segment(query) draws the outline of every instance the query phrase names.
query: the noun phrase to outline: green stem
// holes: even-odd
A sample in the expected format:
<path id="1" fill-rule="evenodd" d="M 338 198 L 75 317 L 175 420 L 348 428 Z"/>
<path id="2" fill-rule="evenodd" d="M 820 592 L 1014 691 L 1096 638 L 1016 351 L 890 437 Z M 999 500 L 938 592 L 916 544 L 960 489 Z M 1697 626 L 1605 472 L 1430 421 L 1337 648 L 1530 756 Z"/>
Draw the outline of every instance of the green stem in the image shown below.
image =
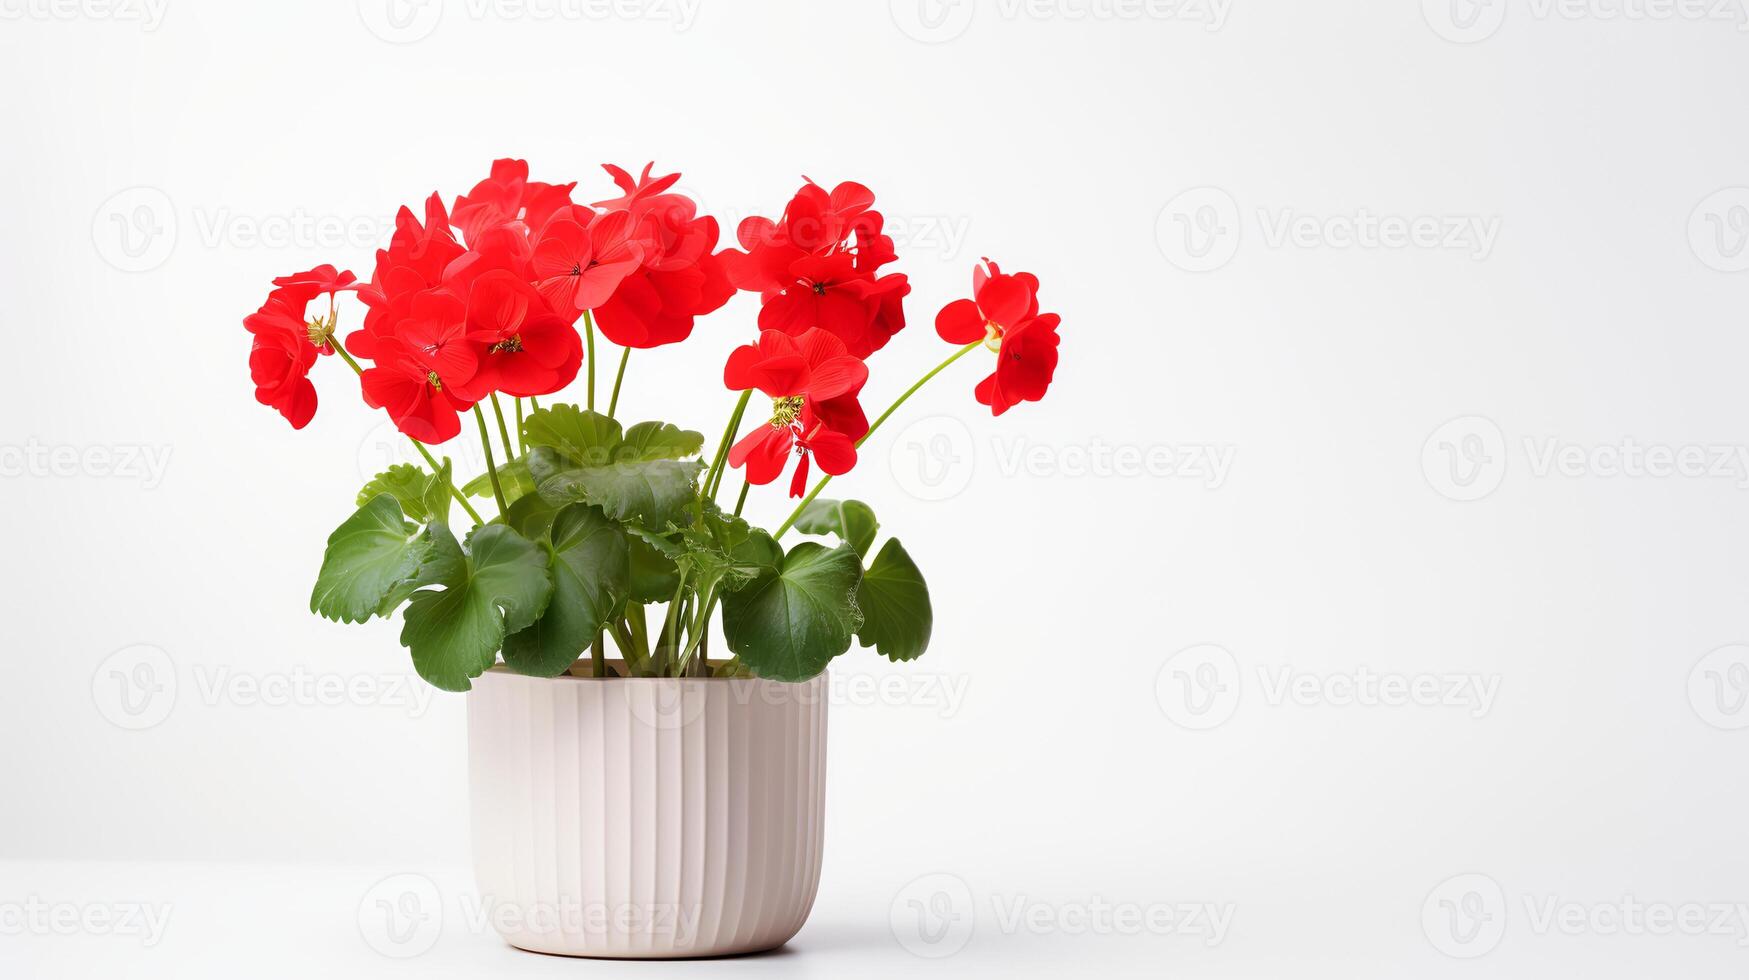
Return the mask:
<path id="1" fill-rule="evenodd" d="M 538 398 L 531 396 L 529 400 L 532 411 L 541 411 L 538 401 Z"/>
<path id="2" fill-rule="evenodd" d="M 632 638 L 628 631 L 627 621 L 623 620 L 617 622 L 609 621 L 607 629 L 621 652 L 628 676 L 642 676 L 642 658 L 634 655 Z"/>
<path id="3" fill-rule="evenodd" d="M 490 397 L 502 441 L 508 461 L 516 457 L 516 453 L 511 440 L 503 411 L 497 393 L 493 392 Z"/>
<path id="4" fill-rule="evenodd" d="M 523 430 L 525 422 L 523 399 L 518 397 L 515 402 L 515 413 L 517 424 L 517 442 L 519 455 L 526 453 L 526 447 L 523 441 Z"/>
<path id="5" fill-rule="evenodd" d="M 485 523 L 483 519 L 471 505 L 465 494 L 452 484 L 451 493 L 454 498 L 477 525 Z M 357 362 L 344 348 L 337 337 L 330 339 L 334 349 L 342 358 L 358 375 L 362 376 L 363 370 Z M 409 437 L 409 440 L 427 462 L 434 474 L 439 470 L 440 466 L 424 444 Z"/>
<path id="6" fill-rule="evenodd" d="M 466 495 L 452 483 L 451 492 L 454 498 L 478 526 L 487 523 L 471 504 Z M 440 465 L 424 445 L 420 441 L 410 439 L 413 445 L 420 453 L 430 466 L 434 474 L 440 469 Z"/>
<path id="7" fill-rule="evenodd" d="M 976 341 L 961 348 L 924 376 L 902 395 L 884 412 L 877 419 L 870 427 L 869 431 L 855 444 L 859 449 L 891 415 L 928 382 L 962 357 L 983 345 L 983 341 Z"/>
<path id="8" fill-rule="evenodd" d="M 585 325 L 586 349 L 586 358 L 588 362 L 587 401 L 587 408 L 592 412 L 595 407 L 595 391 L 596 383 L 595 360 L 595 332 L 591 312 L 586 309 L 583 314 Z"/>
<path id="9" fill-rule="evenodd" d="M 963 346 L 916 382 L 879 416 L 864 435 L 855 445 L 859 449 L 892 414 L 928 382 L 965 355 L 982 346 L 983 341 L 977 341 Z M 773 535 L 774 540 L 781 538 L 832 479 L 832 475 L 826 474 L 804 498 L 791 515 Z"/>
<path id="10" fill-rule="evenodd" d="M 700 497 L 701 501 L 708 495 L 713 501 L 721 481 L 722 471 L 730 448 L 739 431 L 740 426 L 753 392 L 751 388 L 742 394 L 732 414 L 716 453 L 711 466 L 707 471 L 700 487 Z"/>
<path id="11" fill-rule="evenodd" d="M 685 650 L 679 657 L 677 676 L 687 676 L 688 670 L 693 664 L 692 657 L 699 649 L 708 630 L 709 618 L 716 602 L 715 588 L 711 588 L 698 602 L 696 614 L 691 617 L 689 642 Z"/>
<path id="12" fill-rule="evenodd" d="M 483 445 L 490 480 L 501 516 L 507 516 L 508 508 L 499 479 L 491 450 L 490 437 L 484 414 L 477 403 L 473 407 Z"/>
<path id="13" fill-rule="evenodd" d="M 607 415 L 611 420 L 615 417 L 618 402 L 622 385 L 632 348 L 628 347 L 623 350 L 613 387 Z"/>
<path id="14" fill-rule="evenodd" d="M 606 672 L 604 638 L 602 633 L 598 631 L 592 645 L 592 656 L 593 676 L 597 678 L 606 677 Z"/>
<path id="15" fill-rule="evenodd" d="M 635 665 L 641 672 L 649 657 L 650 645 L 648 639 L 648 628 L 643 605 L 639 603 L 629 603 L 626 612 L 626 618 L 631 646 L 621 648 L 627 655 L 628 663 L 632 663 L 635 652 Z"/>
<path id="16" fill-rule="evenodd" d="M 663 632 L 666 642 L 658 647 L 651 659 L 657 675 L 661 676 L 666 666 L 667 656 L 663 653 L 673 654 L 678 644 L 678 629 L 683 598 L 685 592 L 687 575 L 683 571 L 679 578 L 679 584 L 673 597 L 667 608 Z"/>
<path id="17" fill-rule="evenodd" d="M 751 484 L 750 481 L 744 480 L 742 489 L 739 494 L 734 511 L 734 516 L 740 517 L 749 494 Z"/>

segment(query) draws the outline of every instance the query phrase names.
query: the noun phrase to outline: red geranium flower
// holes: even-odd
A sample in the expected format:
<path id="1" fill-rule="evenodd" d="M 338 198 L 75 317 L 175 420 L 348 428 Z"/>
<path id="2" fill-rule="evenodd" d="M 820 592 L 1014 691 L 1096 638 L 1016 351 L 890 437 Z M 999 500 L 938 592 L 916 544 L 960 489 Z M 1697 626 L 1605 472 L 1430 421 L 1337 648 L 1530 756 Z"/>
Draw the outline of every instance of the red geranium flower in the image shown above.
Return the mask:
<path id="1" fill-rule="evenodd" d="M 499 225 L 480 234 L 471 248 L 447 267 L 442 278 L 442 287 L 458 296 L 466 297 L 477 279 L 491 272 L 505 272 L 526 283 L 532 279 L 532 248 L 528 237 L 518 224 Z M 572 321 L 581 315 L 579 310 L 571 314 Z"/>
<path id="2" fill-rule="evenodd" d="M 762 332 L 756 344 L 743 346 L 732 353 L 725 368 L 725 384 L 732 390 L 757 389 L 774 400 L 771 420 L 736 443 L 728 457 L 731 467 L 745 467 L 748 482 L 765 485 L 780 477 L 792 448 L 802 457 L 791 483 L 791 496 L 801 496 L 807 482 L 810 459 L 817 456 L 822 470 L 835 476 L 849 471 L 856 463 L 855 443 L 869 428 L 855 396 L 868 377 L 865 363 L 850 354 L 842 341 L 824 330 L 811 329 L 796 337 L 773 331 Z"/>
<path id="3" fill-rule="evenodd" d="M 466 338 L 474 347 L 479 367 L 471 379 L 453 385 L 456 396 L 476 403 L 496 391 L 518 398 L 545 395 L 561 390 L 575 379 L 584 357 L 580 338 L 568 320 L 553 313 L 541 293 L 508 271 L 494 270 L 479 277 L 472 284 L 466 308 Z"/>
<path id="4" fill-rule="evenodd" d="M 556 211 L 572 204 L 570 196 L 576 182 L 559 185 L 528 181 L 528 163 L 515 159 L 500 159 L 493 162 L 489 177 L 478 184 L 467 194 L 457 197 L 454 209 L 454 221 L 463 231 L 465 241 L 472 247 L 479 236 L 492 227 L 520 220 L 528 228 L 541 228 Z"/>
<path id="5" fill-rule="evenodd" d="M 577 209 L 562 210 L 542 229 L 530 262 L 535 284 L 555 310 L 592 310 L 606 302 L 623 280 L 637 270 L 643 261 L 646 240 L 637 236 L 638 223 L 629 212 L 619 211 L 597 216 L 586 225 L 575 220 Z"/>
<path id="6" fill-rule="evenodd" d="M 279 277 L 273 280 L 273 286 L 288 289 L 309 290 L 311 298 L 321 294 L 356 289 L 356 277 L 351 271 L 338 271 L 333 264 L 324 264 L 307 271 Z"/>
<path id="7" fill-rule="evenodd" d="M 987 272 L 984 266 L 975 267 L 973 298 L 955 300 L 941 310 L 936 317 L 937 334 L 950 343 L 964 345 L 983 340 L 1000 340 L 1005 330 L 1022 323 L 1038 314 L 1037 292 L 1039 280 L 1029 273 L 1003 274 L 995 263 L 986 258 Z"/>
<path id="8" fill-rule="evenodd" d="M 319 349 L 310 339 L 300 309 L 294 310 L 282 296 L 268 299 L 257 312 L 245 320 L 245 325 L 254 335 L 249 364 L 258 402 L 278 410 L 296 430 L 309 424 L 317 408 L 317 393 L 307 376 L 318 357 Z"/>
<path id="9" fill-rule="evenodd" d="M 827 256 L 805 256 L 790 265 L 790 274 L 793 278 L 781 291 L 767 299 L 759 314 L 760 330 L 778 330 L 795 335 L 815 326 L 827 330 L 848 344 L 866 330 L 873 311 L 865 301 L 869 283 L 856 269 L 852 255 L 841 253 Z"/>
<path id="10" fill-rule="evenodd" d="M 988 270 L 981 266 L 974 269 L 974 298 L 952 301 L 936 315 L 937 334 L 950 343 L 965 345 L 982 341 L 998 352 L 997 370 L 976 387 L 977 401 L 990 407 L 998 417 L 1020 401 L 1039 401 L 1046 393 L 1058 362 L 1058 326 L 1061 319 L 1055 314 L 1038 314 L 1038 278 L 1028 273 L 1003 274 L 995 262 L 985 259 Z"/>
<path id="11" fill-rule="evenodd" d="M 471 381 L 479 370 L 480 344 L 468 336 L 466 304 L 450 292 L 439 289 L 419 293 L 412 299 L 410 315 L 396 326 L 393 339 L 400 349 L 399 355 L 409 358 L 439 377 L 446 386 L 457 387 Z"/>
<path id="12" fill-rule="evenodd" d="M 449 226 L 449 218 L 440 196 L 434 193 L 427 199 L 425 224 L 421 224 L 408 207 L 402 207 L 397 215 L 395 231 L 388 249 L 378 251 L 376 265 L 371 281 L 359 287 L 358 294 L 367 309 L 362 328 L 348 336 L 346 345 L 354 355 L 374 359 L 377 355 L 378 341 L 392 336 L 393 328 L 410 314 L 412 297 L 422 291 L 440 285 L 451 262 L 465 254 L 465 250 L 454 238 Z"/>
<path id="13" fill-rule="evenodd" d="M 696 317 L 719 309 L 736 291 L 715 251 L 720 231 L 714 218 L 697 216 L 697 204 L 686 196 L 667 192 L 679 178 L 679 173 L 653 178 L 651 163 L 635 181 L 626 170 L 610 165 L 604 166 L 624 193 L 619 198 L 598 202 L 597 206 L 623 211 L 636 217 L 647 238 L 643 265 L 622 281 L 609 299 L 596 312 L 596 324 L 610 341 L 626 347 L 649 348 L 682 341 L 690 336 Z"/>
<path id="14" fill-rule="evenodd" d="M 319 295 L 347 289 L 357 280 L 353 272 L 341 272 L 331 265 L 322 265 L 310 270 L 274 279 L 275 288 L 261 307 L 244 320 L 244 327 L 254 335 L 249 362 L 258 401 L 279 411 L 296 430 L 306 426 L 316 412 L 318 399 L 307 375 L 319 356 L 333 354 L 332 335 L 336 321 L 332 315 L 307 322 L 307 304 Z"/>
<path id="15" fill-rule="evenodd" d="M 977 386 L 974 393 L 979 402 L 992 408 L 994 415 L 999 416 L 1021 401 L 1040 401 L 1047 392 L 1059 359 L 1057 330 L 1060 320 L 1057 314 L 1046 313 L 1008 330 L 1000 345 L 996 371 Z"/>
<path id="16" fill-rule="evenodd" d="M 472 403 L 444 385 L 440 375 L 396 341 L 391 340 L 384 343 L 376 365 L 362 372 L 363 399 L 372 407 L 386 409 L 400 431 L 419 442 L 438 444 L 455 437 L 460 431 L 460 413 L 472 407 Z"/>
<path id="17" fill-rule="evenodd" d="M 809 181 L 788 204 L 780 223 L 756 216 L 743 221 L 736 233 L 742 251 L 727 250 L 721 256 L 729 280 L 739 288 L 762 292 L 761 326 L 794 334 L 813 328 L 826 329 L 844 341 L 851 355 L 864 358 L 883 347 L 905 324 L 902 301 L 911 289 L 903 274 L 877 278 L 878 268 L 894 258 L 891 238 L 882 233 L 884 218 L 872 208 L 874 194 L 860 184 L 846 182 L 829 191 Z"/>
<path id="18" fill-rule="evenodd" d="M 805 184 L 785 209 L 784 230 L 789 241 L 806 251 L 816 252 L 837 246 L 848 239 L 869 221 L 880 223 L 879 213 L 872 211 L 874 195 L 870 188 L 855 182 L 841 182 L 829 192 L 805 177 Z"/>

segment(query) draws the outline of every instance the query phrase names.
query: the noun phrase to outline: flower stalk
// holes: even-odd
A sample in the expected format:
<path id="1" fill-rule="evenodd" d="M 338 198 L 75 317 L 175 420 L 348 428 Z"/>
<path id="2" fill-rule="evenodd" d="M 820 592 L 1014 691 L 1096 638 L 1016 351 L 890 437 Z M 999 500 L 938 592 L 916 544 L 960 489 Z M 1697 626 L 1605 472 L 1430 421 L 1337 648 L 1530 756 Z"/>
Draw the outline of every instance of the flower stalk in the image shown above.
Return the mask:
<path id="1" fill-rule="evenodd" d="M 984 342 L 978 341 L 963 346 L 920 379 L 907 390 L 880 415 L 865 434 L 854 445 L 859 449 L 892 414 L 930 381 L 967 354 L 981 346 Z M 781 539 L 806 509 L 832 480 L 832 474 L 826 474 L 816 484 L 773 535 L 774 540 Z"/>
<path id="2" fill-rule="evenodd" d="M 490 437 L 484 414 L 477 403 L 472 407 L 478 426 L 490 481 L 499 510 L 500 515 L 508 515 L 508 506 L 500 482 L 491 447 Z"/>

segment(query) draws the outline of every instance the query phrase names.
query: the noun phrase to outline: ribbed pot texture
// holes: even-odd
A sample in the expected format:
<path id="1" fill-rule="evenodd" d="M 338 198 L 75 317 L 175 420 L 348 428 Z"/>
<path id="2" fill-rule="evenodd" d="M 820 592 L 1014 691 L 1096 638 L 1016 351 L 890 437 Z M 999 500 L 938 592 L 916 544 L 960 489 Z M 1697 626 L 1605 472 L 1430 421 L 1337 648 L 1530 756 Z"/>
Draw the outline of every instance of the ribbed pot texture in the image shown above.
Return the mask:
<path id="1" fill-rule="evenodd" d="M 799 932 L 815 901 L 822 860 L 827 688 L 825 675 L 799 685 L 747 679 L 529 678 L 496 668 L 479 678 L 468 698 L 472 827 L 476 876 L 483 908 L 502 937 L 518 948 L 548 954 L 617 958 L 669 958 L 732 955 L 776 948 Z"/>

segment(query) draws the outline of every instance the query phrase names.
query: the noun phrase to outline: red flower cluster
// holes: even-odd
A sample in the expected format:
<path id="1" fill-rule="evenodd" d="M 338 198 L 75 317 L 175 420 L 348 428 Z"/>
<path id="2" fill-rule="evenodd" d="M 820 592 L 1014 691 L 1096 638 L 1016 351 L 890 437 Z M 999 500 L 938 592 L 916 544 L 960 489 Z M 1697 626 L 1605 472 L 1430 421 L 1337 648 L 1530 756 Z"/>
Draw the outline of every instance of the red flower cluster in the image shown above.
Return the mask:
<path id="1" fill-rule="evenodd" d="M 736 235 L 743 251 L 729 250 L 722 254 L 729 278 L 738 289 L 761 292 L 764 301 L 759 318 L 760 330 L 778 330 L 793 336 L 813 328 L 825 329 L 842 340 L 851 355 L 864 359 L 883 347 L 905 325 L 902 300 L 911 290 L 905 274 L 878 275 L 879 268 L 895 259 L 892 238 L 883 234 L 884 217 L 872 208 L 874 197 L 867 187 L 853 182 L 840 183 L 829 192 L 809 180 L 788 204 L 780 221 L 755 216 L 742 222 Z"/>
<path id="2" fill-rule="evenodd" d="M 680 175 L 653 176 L 650 164 L 637 176 L 607 164 L 620 196 L 586 205 L 572 201 L 576 185 L 531 181 L 526 162 L 503 158 L 449 211 L 438 193 L 427 198 L 422 218 L 405 206 L 367 284 L 329 264 L 274 280 L 275 290 L 243 324 L 255 338 L 249 364 L 258 399 L 301 429 L 317 410 L 317 395 L 307 376 L 319 356 L 339 352 L 360 371 L 365 402 L 387 410 L 402 432 L 425 443 L 443 443 L 460 433 L 460 414 L 498 393 L 518 398 L 552 394 L 576 379 L 586 354 L 576 323 L 588 316 L 606 338 L 624 347 L 649 348 L 687 340 L 697 317 L 722 307 L 737 289 L 760 293 L 759 337 L 730 354 L 723 377 L 730 390 L 762 393 L 773 400 L 770 419 L 736 442 L 726 457 L 756 485 L 780 478 L 792 453 L 800 458 L 790 483 L 791 496 L 803 496 L 814 459 L 828 475 L 848 473 L 870 426 L 858 399 L 869 374 L 865 361 L 905 327 L 906 275 L 879 271 L 897 257 L 869 188 L 850 181 L 828 189 L 807 180 L 778 218 L 749 217 L 737 228 L 738 249 L 717 250 L 719 227 L 675 188 Z M 1006 274 L 988 259 L 973 272 L 973 297 L 950 302 L 935 318 L 938 335 L 957 346 L 983 344 L 998 352 L 997 369 L 976 387 L 976 399 L 997 414 L 1046 394 L 1058 362 L 1058 315 L 1039 311 L 1037 278 L 1027 273 Z M 362 326 L 338 345 L 333 296 L 354 289 L 366 310 Z M 328 313 L 310 320 L 307 305 L 324 293 L 331 298 Z"/>
<path id="3" fill-rule="evenodd" d="M 308 304 L 318 296 L 356 288 L 354 273 L 337 271 L 333 265 L 323 265 L 311 270 L 274 279 L 274 289 L 257 312 L 245 318 L 244 327 L 254 336 L 249 364 L 258 402 L 278 410 L 298 430 L 309 423 L 317 408 L 317 392 L 307 376 L 318 356 L 334 353 L 331 341 L 335 320 L 331 311 L 327 318 L 306 322 Z"/>
<path id="4" fill-rule="evenodd" d="M 1058 314 L 1040 314 L 1037 297 L 1038 279 L 1030 273 L 1002 274 L 996 263 L 986 258 L 984 267 L 975 268 L 973 298 L 953 301 L 939 312 L 936 319 L 937 334 L 950 343 L 964 345 L 981 341 L 998 352 L 997 370 L 976 387 L 976 398 L 999 416 L 1021 401 L 1040 401 L 1048 389 L 1058 362 Z"/>
<path id="5" fill-rule="evenodd" d="M 762 331 L 757 343 L 736 348 L 725 365 L 725 383 L 732 391 L 756 389 L 773 399 L 773 414 L 769 424 L 759 426 L 731 449 L 728 458 L 731 466 L 746 467 L 746 479 L 757 486 L 771 483 L 782 474 L 792 447 L 801 458 L 790 485 L 790 496 L 801 497 L 807 484 L 810 458 L 818 457 L 822 471 L 840 476 L 856 465 L 856 442 L 870 429 L 857 397 L 869 374 L 865 362 L 850 354 L 842 340 L 822 329 L 813 328 L 794 338 L 779 330 Z"/>
<path id="6" fill-rule="evenodd" d="M 645 348 L 684 340 L 697 317 L 721 306 L 735 292 L 715 251 L 719 231 L 713 218 L 698 216 L 694 202 L 671 190 L 679 175 L 652 178 L 650 166 L 637 181 L 619 167 L 606 166 L 624 195 L 592 206 L 572 202 L 575 185 L 531 181 L 523 160 L 495 160 L 488 177 L 456 199 L 452 215 L 436 193 L 425 204 L 423 220 L 402 207 L 388 248 L 379 251 L 371 281 L 355 288 L 367 311 L 362 328 L 345 339 L 349 353 L 374 363 L 361 371 L 365 402 L 388 411 L 401 431 L 422 442 L 441 443 L 460 433 L 459 414 L 496 392 L 517 398 L 550 394 L 572 383 L 585 354 L 575 323 L 593 309 L 603 335 L 620 345 Z M 279 288 L 245 325 L 257 336 L 251 363 L 259 397 L 301 428 L 314 413 L 317 400 L 306 376 L 318 353 L 332 353 L 333 316 L 322 333 L 303 323 L 303 308 L 315 295 L 351 287 L 352 277 L 326 266 L 274 282 Z"/>

